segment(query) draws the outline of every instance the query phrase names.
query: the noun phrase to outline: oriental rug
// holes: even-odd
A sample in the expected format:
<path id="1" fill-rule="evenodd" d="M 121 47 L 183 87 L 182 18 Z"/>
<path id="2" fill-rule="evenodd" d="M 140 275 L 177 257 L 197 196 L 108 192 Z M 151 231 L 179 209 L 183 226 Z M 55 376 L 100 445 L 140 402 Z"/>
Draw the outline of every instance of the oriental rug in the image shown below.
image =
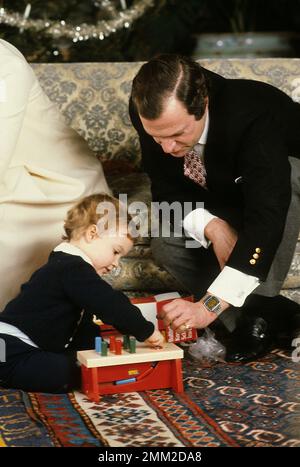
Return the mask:
<path id="1" fill-rule="evenodd" d="M 36 393 L 27 393 L 17 390 L 0 390 L 0 446 L 110 447 L 137 447 L 141 446 L 154 447 L 200 447 L 279 446 L 300 447 L 300 363 L 293 362 L 288 354 L 282 351 L 276 350 L 260 360 L 246 364 L 225 364 L 221 363 L 211 366 L 200 366 L 198 362 L 186 356 L 184 360 L 184 377 L 185 393 L 177 394 L 169 390 L 158 390 L 103 396 L 98 403 L 91 402 L 80 392 L 59 395 Z"/>

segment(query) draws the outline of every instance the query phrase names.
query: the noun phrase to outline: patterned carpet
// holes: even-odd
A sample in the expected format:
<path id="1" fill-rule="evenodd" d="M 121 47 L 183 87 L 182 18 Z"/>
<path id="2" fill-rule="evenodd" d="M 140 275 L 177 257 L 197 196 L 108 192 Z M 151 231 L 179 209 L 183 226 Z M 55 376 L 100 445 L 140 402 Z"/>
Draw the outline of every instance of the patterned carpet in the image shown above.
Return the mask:
<path id="1" fill-rule="evenodd" d="M 0 390 L 0 446 L 82 446 L 86 447 L 117 446 L 179 447 L 184 446 L 211 447 L 224 446 L 300 446 L 300 363 L 295 363 L 283 352 L 275 351 L 259 361 L 244 365 L 232 364 L 220 364 L 210 367 L 200 367 L 197 362 L 186 357 L 184 363 L 185 394 L 178 395 L 168 390 L 156 390 L 139 393 L 133 393 L 104 396 L 98 404 L 89 402 L 84 395 L 79 392 L 63 395 L 57 395 L 30 393 L 14 390 Z"/>

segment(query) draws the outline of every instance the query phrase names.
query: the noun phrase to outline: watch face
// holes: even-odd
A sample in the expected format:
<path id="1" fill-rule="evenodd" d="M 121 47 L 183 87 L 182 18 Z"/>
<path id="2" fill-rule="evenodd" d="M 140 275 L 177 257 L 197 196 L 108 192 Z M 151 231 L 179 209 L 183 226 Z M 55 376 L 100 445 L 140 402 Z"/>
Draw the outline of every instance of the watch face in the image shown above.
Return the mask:
<path id="1" fill-rule="evenodd" d="M 206 301 L 206 304 L 209 309 L 213 309 L 217 306 L 219 305 L 219 300 L 215 297 L 211 297 L 213 296 L 209 297 Z"/>

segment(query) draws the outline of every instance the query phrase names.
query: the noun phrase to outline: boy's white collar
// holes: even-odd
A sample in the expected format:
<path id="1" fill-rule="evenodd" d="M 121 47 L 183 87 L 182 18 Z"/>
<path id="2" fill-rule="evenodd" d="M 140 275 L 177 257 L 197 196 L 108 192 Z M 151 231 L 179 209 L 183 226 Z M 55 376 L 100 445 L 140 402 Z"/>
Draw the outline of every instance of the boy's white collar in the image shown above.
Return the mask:
<path id="1" fill-rule="evenodd" d="M 88 263 L 92 266 L 94 266 L 93 265 L 89 257 L 78 247 L 67 242 L 63 242 L 61 243 L 52 250 L 55 252 L 60 251 L 69 254 L 79 256 Z"/>

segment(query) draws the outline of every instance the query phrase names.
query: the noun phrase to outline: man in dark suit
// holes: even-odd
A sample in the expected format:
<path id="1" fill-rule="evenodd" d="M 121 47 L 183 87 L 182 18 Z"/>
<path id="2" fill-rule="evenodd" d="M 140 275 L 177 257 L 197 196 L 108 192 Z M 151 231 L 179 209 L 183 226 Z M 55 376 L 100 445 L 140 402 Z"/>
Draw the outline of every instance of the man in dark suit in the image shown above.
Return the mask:
<path id="1" fill-rule="evenodd" d="M 184 214 L 182 218 L 186 236 L 177 236 L 178 225 L 172 219 L 173 233 L 152 239 L 153 256 L 197 298 L 196 304 L 178 299 L 164 307 L 165 319 L 175 329 L 183 330 L 189 327 L 205 328 L 219 317 L 231 331 L 246 317 L 253 316 L 254 335 L 257 330 L 257 318 L 264 317 L 263 326 L 257 331 L 263 335 L 266 327 L 273 332 L 297 326 L 296 322 L 300 315 L 300 306 L 278 295 L 291 262 L 300 226 L 300 106 L 279 90 L 262 82 L 237 79 L 226 79 L 205 69 L 188 58 L 175 55 L 160 55 L 142 66 L 134 80 L 130 102 L 130 116 L 140 138 L 143 165 L 150 178 L 154 202 L 180 203 Z M 187 238 L 195 239 L 201 248 L 187 248 Z M 192 207 L 187 214 L 184 208 L 187 202 Z"/>

